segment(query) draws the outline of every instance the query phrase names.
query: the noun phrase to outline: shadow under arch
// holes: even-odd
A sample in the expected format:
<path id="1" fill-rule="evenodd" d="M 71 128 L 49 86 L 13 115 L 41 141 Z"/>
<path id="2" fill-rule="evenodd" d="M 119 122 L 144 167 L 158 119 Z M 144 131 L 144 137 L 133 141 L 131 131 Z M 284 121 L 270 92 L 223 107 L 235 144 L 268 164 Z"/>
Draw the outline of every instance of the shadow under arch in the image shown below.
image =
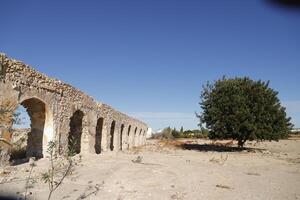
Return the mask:
<path id="1" fill-rule="evenodd" d="M 123 123 L 121 126 L 120 136 L 119 147 L 120 150 L 123 150 L 123 142 L 124 132 L 123 134 L 125 126 Z"/>
<path id="2" fill-rule="evenodd" d="M 130 135 L 131 129 L 131 125 L 128 126 L 127 139 L 127 149 L 131 148 L 130 147 Z"/>
<path id="3" fill-rule="evenodd" d="M 101 153 L 102 139 L 103 126 L 104 122 L 104 118 L 103 117 L 99 117 L 101 118 L 98 118 L 96 128 L 95 143 L 95 150 L 96 154 L 100 154 Z"/>
<path id="4" fill-rule="evenodd" d="M 133 138 L 133 145 L 134 147 L 138 144 L 137 143 L 136 139 L 137 133 L 138 128 L 136 127 L 134 131 Z"/>
<path id="5" fill-rule="evenodd" d="M 68 136 L 68 149 L 77 154 L 79 154 L 81 151 L 81 143 L 83 128 L 83 121 L 84 113 L 80 110 L 76 110 L 73 114 L 70 119 L 70 124 L 69 122 L 70 130 Z"/>
<path id="6" fill-rule="evenodd" d="M 115 127 L 116 122 L 113 120 L 111 124 L 110 135 L 110 150 L 113 151 L 114 149 L 114 141 Z"/>

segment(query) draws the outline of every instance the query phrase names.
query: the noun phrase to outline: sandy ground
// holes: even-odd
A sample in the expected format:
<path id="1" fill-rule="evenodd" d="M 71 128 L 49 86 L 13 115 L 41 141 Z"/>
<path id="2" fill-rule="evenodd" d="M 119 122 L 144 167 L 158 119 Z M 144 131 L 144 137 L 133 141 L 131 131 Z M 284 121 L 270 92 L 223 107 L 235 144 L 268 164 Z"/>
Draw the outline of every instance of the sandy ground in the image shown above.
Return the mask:
<path id="1" fill-rule="evenodd" d="M 100 155 L 83 155 L 81 161 L 77 158 L 77 164 L 72 175 L 68 176 L 58 190 L 54 192 L 52 199 L 110 199 L 114 200 L 137 199 L 234 199 L 300 199 L 300 139 L 284 140 L 278 142 L 247 143 L 248 150 L 240 151 L 230 148 L 222 148 L 204 144 L 211 144 L 209 140 L 187 140 L 175 142 L 161 142 L 150 139 L 145 147 L 129 151 L 116 153 L 108 153 Z M 11 194 L 19 196 L 24 192 L 25 183 L 24 179 L 28 176 L 30 167 L 28 163 L 12 166 L 5 169 L 0 176 L 0 194 Z M 48 191 L 47 185 L 40 180 L 41 173 L 46 171 L 49 165 L 48 159 L 44 158 L 36 162 L 37 166 L 33 168 L 33 177 L 37 182 L 30 184 L 30 199 L 47 199 Z M 138 163 L 131 162 L 140 155 L 142 162 Z M 183 143 L 187 144 L 182 148 Z"/>

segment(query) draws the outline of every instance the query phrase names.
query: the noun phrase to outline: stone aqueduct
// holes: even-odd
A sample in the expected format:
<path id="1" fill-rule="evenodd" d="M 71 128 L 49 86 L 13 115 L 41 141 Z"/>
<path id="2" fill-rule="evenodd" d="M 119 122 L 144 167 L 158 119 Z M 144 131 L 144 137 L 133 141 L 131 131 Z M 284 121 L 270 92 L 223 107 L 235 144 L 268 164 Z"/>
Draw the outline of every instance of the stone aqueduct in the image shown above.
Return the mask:
<path id="1" fill-rule="evenodd" d="M 9 131 L 12 126 L 13 114 L 18 105 L 22 105 L 26 108 L 31 120 L 31 130 L 28 134 L 27 148 L 26 153 L 28 157 L 31 156 L 40 158 L 45 155 L 48 142 L 52 140 L 59 144 L 58 150 L 61 154 L 71 142 L 74 146 L 77 153 L 98 153 L 109 151 L 116 151 L 128 149 L 137 146 L 143 145 L 146 139 L 147 125 L 139 120 L 132 118 L 114 109 L 108 105 L 97 102 L 91 97 L 85 94 L 72 86 L 55 79 L 50 78 L 43 74 L 38 72 L 24 63 L 9 58 L 2 54 L 0 56 L 0 102 L 2 111 L 8 103 L 11 109 L 7 110 L 4 118 L 0 119 L 0 137 L 8 143 L 11 141 L 11 135 Z"/>

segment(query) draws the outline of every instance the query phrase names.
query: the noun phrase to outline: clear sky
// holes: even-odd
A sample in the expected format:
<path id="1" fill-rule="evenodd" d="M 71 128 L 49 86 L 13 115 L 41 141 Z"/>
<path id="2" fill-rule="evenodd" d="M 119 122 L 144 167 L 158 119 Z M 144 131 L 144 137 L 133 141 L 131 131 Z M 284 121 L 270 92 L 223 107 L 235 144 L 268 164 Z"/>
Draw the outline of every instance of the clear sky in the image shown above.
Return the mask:
<path id="1" fill-rule="evenodd" d="M 21 60 L 42 72 L 71 84 L 92 96 L 97 100 L 108 104 L 130 115 L 145 121 L 155 130 L 166 126 L 179 127 L 183 125 L 186 130 L 198 127 L 194 112 L 200 110 L 198 103 L 202 85 L 209 81 L 213 81 L 225 75 L 229 77 L 238 76 L 249 76 L 254 79 L 271 80 L 271 87 L 279 91 L 279 96 L 296 126 L 300 128 L 300 11 L 282 8 L 267 3 L 265 0 L 253 0 L 249 1 L 233 0 L 224 1 L 216 0 L 203 1 L 197 0 L 135 0 L 83 1 L 41 0 L 31 1 L 1 0 L 0 25 L 0 51 L 11 57 Z"/>

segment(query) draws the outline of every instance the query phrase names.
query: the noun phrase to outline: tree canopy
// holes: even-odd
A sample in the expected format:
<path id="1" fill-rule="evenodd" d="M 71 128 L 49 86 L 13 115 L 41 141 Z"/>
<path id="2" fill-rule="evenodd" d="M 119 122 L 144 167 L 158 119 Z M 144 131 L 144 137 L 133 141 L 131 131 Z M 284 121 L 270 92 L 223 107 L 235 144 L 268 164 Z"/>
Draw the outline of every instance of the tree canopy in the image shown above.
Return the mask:
<path id="1" fill-rule="evenodd" d="M 264 140 L 277 140 L 288 136 L 289 131 L 292 127 L 290 120 L 286 115 L 285 109 L 281 104 L 277 96 L 279 93 L 268 87 L 270 82 L 265 82 L 260 80 L 256 81 L 247 77 L 241 78 L 228 78 L 224 77 L 212 83 L 207 83 L 203 88 L 200 105 L 202 109 L 201 115 L 197 115 L 200 120 L 200 125 L 209 129 L 209 137 L 212 139 L 229 139 L 229 138 L 238 140 L 238 144 L 241 148 L 248 139 Z"/>

